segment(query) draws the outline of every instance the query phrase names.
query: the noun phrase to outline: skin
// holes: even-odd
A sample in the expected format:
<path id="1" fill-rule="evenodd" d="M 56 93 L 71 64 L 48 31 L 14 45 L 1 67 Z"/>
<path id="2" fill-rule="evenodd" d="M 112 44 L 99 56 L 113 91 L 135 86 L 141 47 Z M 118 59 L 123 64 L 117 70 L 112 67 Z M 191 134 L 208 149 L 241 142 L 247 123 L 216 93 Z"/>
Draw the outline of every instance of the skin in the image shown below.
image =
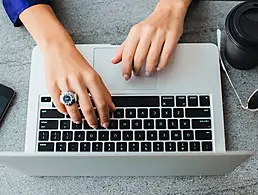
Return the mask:
<path id="1" fill-rule="evenodd" d="M 65 91 L 71 91 L 77 93 L 79 97 L 79 103 L 83 114 L 88 123 L 92 128 L 96 128 L 99 123 L 106 129 L 109 124 L 109 112 L 115 111 L 115 106 L 112 102 L 111 95 L 102 80 L 76 48 L 72 39 L 65 29 L 56 17 L 50 6 L 46 5 L 36 5 L 27 9 L 20 14 L 20 18 L 22 22 L 37 43 L 44 57 L 44 65 L 47 88 L 59 112 L 70 115 L 73 122 L 77 123 L 81 123 L 81 117 L 78 109 L 78 105 L 74 104 L 71 106 L 65 106 L 61 104 L 59 98 L 61 93 Z M 122 62 L 122 75 L 126 81 L 132 77 L 132 71 L 136 76 L 141 70 L 144 62 L 146 59 L 145 75 L 150 76 L 155 70 L 160 71 L 164 69 L 168 60 L 183 32 L 184 19 L 191 0 L 160 0 L 152 14 L 146 19 L 132 27 L 124 43 L 120 46 L 112 60 L 114 64 Z M 100 123 L 97 119 L 87 90 L 89 90 L 98 111 L 100 118 Z"/>

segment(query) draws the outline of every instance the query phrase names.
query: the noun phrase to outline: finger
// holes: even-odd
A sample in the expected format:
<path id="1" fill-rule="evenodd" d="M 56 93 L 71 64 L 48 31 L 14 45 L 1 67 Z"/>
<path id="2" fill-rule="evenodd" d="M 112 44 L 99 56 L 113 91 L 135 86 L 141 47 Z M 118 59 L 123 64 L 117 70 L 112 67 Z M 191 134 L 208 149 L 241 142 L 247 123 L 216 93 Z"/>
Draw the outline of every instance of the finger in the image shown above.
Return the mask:
<path id="1" fill-rule="evenodd" d="M 71 118 L 73 122 L 77 124 L 81 123 L 81 116 L 78 108 L 78 104 L 76 103 L 73 104 L 69 106 L 65 106 L 67 111 Z M 72 90 L 74 89 L 70 89 L 70 86 L 68 85 L 68 81 L 61 81 L 60 83 L 59 81 L 59 86 L 62 92 L 76 92 Z"/>
<path id="2" fill-rule="evenodd" d="M 122 58 L 122 74 L 125 80 L 129 80 L 131 76 L 132 70 L 132 66 L 135 53 L 137 46 L 139 42 L 139 35 L 136 33 L 139 32 L 135 29 L 137 28 L 132 28 L 132 29 L 129 34 L 123 51 Z"/>
<path id="3" fill-rule="evenodd" d="M 140 40 L 135 53 L 134 58 L 133 70 L 135 75 L 138 75 L 140 72 L 146 58 L 150 48 L 151 42 L 151 36 L 149 36 L 147 35 Z"/>
<path id="4" fill-rule="evenodd" d="M 102 90 L 105 95 L 105 97 L 106 97 L 109 110 L 109 112 L 112 112 L 116 110 L 116 108 L 113 102 L 112 101 L 111 95 L 107 88 L 106 87 L 102 80 L 101 81 L 103 85 L 103 89 Z"/>
<path id="5" fill-rule="evenodd" d="M 85 119 L 89 125 L 89 126 L 93 128 L 97 128 L 98 124 L 98 121 L 96 116 L 95 113 L 91 100 L 87 91 L 86 87 L 82 86 L 83 85 L 78 85 L 76 91 L 78 92 L 79 100 L 80 107 L 83 114 L 85 118 Z"/>
<path id="6" fill-rule="evenodd" d="M 59 88 L 55 83 L 54 85 L 50 86 L 48 90 L 50 94 L 50 95 L 52 98 L 54 104 L 59 112 L 64 114 L 66 115 L 68 114 L 66 109 L 64 105 L 60 102 L 60 98 L 61 92 Z"/>
<path id="7" fill-rule="evenodd" d="M 109 126 L 110 115 L 109 117 L 109 110 L 107 100 L 108 99 L 104 96 L 107 95 L 103 93 L 102 88 L 103 90 L 103 85 L 101 81 L 101 78 L 96 78 L 98 79 L 94 79 L 88 84 L 86 85 L 90 87 L 88 87 L 92 97 L 97 109 L 99 115 L 101 127 L 102 125 L 105 129 L 106 128 Z"/>
<path id="8" fill-rule="evenodd" d="M 125 40 L 117 50 L 116 53 L 112 59 L 112 61 L 111 61 L 113 64 L 117 64 L 122 61 L 122 55 L 124 48 L 126 40 Z"/>
<path id="9" fill-rule="evenodd" d="M 165 40 L 165 37 L 161 36 L 156 36 L 154 40 L 152 41 L 147 58 L 146 63 L 145 71 L 146 76 L 151 76 L 151 75 L 155 70 L 158 64 L 161 52 L 162 52 L 162 48 Z"/>
<path id="10" fill-rule="evenodd" d="M 173 51 L 176 47 L 178 40 L 178 39 L 172 37 L 168 37 L 165 43 L 161 54 L 159 63 L 157 67 L 157 71 L 160 71 L 165 68 L 168 63 L 170 57 Z"/>

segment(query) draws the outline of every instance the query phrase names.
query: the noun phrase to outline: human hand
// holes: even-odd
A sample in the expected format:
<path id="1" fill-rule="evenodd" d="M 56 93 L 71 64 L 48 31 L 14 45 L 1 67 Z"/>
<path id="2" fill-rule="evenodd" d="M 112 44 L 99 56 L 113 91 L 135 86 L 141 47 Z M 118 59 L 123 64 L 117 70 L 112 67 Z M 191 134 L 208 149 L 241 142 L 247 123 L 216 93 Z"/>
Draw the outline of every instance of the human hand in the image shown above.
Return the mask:
<path id="1" fill-rule="evenodd" d="M 100 119 L 100 123 L 104 128 L 108 127 L 110 118 L 109 117 L 109 112 L 115 111 L 115 107 L 112 102 L 110 93 L 105 86 L 100 77 L 93 69 L 84 58 L 72 43 L 68 46 L 60 46 L 49 47 L 47 53 L 44 53 L 45 63 L 45 72 L 47 87 L 55 105 L 59 112 L 70 115 L 74 123 L 81 123 L 81 115 L 78 109 L 78 105 L 74 104 L 70 106 L 64 106 L 60 101 L 60 96 L 62 92 L 70 91 L 76 93 L 78 96 L 78 101 L 82 112 L 89 125 L 93 128 L 96 128 L 98 126 L 98 122 L 91 100 L 87 91 L 88 88 L 98 111 Z"/>
<path id="2" fill-rule="evenodd" d="M 112 58 L 112 63 L 116 64 L 122 61 L 122 75 L 125 80 L 129 80 L 133 70 L 134 75 L 138 75 L 141 70 L 145 60 L 146 60 L 146 64 L 145 71 L 146 76 L 150 76 L 155 70 L 159 71 L 165 68 L 167 64 L 171 54 L 175 48 L 183 32 L 184 18 L 191 0 L 161 0 L 151 15 L 147 18 L 141 22 L 133 26 L 130 31 L 128 36 L 121 46 L 118 49 L 116 55 Z"/>

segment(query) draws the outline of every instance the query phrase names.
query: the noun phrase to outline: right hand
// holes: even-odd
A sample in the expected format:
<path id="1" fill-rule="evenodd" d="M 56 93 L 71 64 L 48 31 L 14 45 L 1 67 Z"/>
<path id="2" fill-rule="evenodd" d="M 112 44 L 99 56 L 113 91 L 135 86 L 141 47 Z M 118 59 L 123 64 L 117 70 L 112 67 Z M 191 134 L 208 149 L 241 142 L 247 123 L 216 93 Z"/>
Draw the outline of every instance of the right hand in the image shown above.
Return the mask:
<path id="1" fill-rule="evenodd" d="M 85 117 L 85 119 L 92 128 L 96 128 L 99 124 L 105 128 L 108 127 L 110 118 L 109 113 L 115 110 L 115 106 L 112 102 L 111 95 L 105 86 L 101 78 L 93 69 L 73 44 L 68 45 L 70 46 L 59 46 L 49 47 L 48 51 L 44 54 L 45 66 L 45 70 L 46 82 L 49 92 L 58 111 L 64 114 L 69 114 L 73 122 L 77 123 L 81 123 L 81 116 L 78 109 L 78 105 L 76 103 L 70 106 L 63 105 L 60 101 L 60 96 L 62 92 L 70 91 L 76 93 L 78 96 L 78 101 L 82 112 Z M 100 122 L 98 122 L 90 97 L 87 90 L 89 90 L 97 109 L 99 114 Z"/>

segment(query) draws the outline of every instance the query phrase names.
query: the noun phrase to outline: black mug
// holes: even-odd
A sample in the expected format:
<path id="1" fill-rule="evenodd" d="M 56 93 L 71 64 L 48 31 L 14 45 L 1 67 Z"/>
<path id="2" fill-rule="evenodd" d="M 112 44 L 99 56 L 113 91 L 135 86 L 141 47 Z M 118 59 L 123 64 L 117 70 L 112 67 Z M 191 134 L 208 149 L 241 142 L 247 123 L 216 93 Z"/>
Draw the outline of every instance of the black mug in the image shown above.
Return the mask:
<path id="1" fill-rule="evenodd" d="M 238 5 L 227 15 L 225 27 L 227 36 L 225 51 L 225 56 L 228 62 L 232 67 L 243 70 L 251 69 L 258 65 L 258 3 L 252 2 L 246 2 Z"/>

